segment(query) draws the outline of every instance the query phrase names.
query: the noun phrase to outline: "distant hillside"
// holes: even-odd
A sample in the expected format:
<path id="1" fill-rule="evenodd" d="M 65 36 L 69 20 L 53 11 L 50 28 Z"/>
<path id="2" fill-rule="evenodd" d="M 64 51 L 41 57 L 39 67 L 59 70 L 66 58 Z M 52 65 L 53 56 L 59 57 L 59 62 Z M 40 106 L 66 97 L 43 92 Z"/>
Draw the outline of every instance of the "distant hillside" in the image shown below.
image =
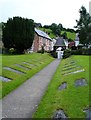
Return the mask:
<path id="1" fill-rule="evenodd" d="M 70 39 L 74 40 L 76 35 L 76 33 L 74 32 L 63 31 L 60 33 L 62 33 L 66 32 L 67 34 L 68 39 Z"/>
<path id="2" fill-rule="evenodd" d="M 48 34 L 51 38 L 55 38 L 56 36 L 53 34 L 51 29 L 42 28 L 38 28 L 41 30 L 48 33 Z"/>
<path id="3" fill-rule="evenodd" d="M 65 32 L 67 33 L 67 38 L 70 39 L 74 40 L 76 35 L 76 33 L 74 32 L 62 31 L 61 32 L 60 34 L 63 34 Z M 51 38 L 55 38 L 57 37 L 53 34 L 51 29 L 43 28 L 38 28 L 41 30 L 48 33 L 48 34 Z"/>

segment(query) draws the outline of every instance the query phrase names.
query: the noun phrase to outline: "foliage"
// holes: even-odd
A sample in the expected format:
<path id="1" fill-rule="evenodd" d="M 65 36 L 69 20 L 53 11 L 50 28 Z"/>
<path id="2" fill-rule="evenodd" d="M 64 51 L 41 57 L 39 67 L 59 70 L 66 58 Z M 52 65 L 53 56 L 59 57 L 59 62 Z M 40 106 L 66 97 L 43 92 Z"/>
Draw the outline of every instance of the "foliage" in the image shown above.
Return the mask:
<path id="1" fill-rule="evenodd" d="M 63 27 L 62 28 L 62 24 L 56 25 L 58 24 L 52 23 L 50 27 L 50 28 L 52 31 L 56 36 L 60 36 L 61 31 Z"/>
<path id="2" fill-rule="evenodd" d="M 67 50 L 64 50 L 63 58 L 65 58 L 63 59 L 67 58 L 71 56 L 71 50 L 69 49 L 65 49 Z"/>
<path id="3" fill-rule="evenodd" d="M 76 32 L 75 33 L 77 32 L 73 29 L 68 28 L 65 30 L 72 33 Z"/>
<path id="4" fill-rule="evenodd" d="M 67 39 L 67 33 L 65 32 L 62 34 L 60 35 L 65 39 Z"/>
<path id="5" fill-rule="evenodd" d="M 71 53 L 73 55 L 91 55 L 91 48 L 81 48 L 83 49 L 72 50 Z"/>
<path id="6" fill-rule="evenodd" d="M 14 18 L 9 18 L 6 24 L 5 22 L 3 28 L 3 33 L 2 40 L 4 44 L 4 47 L 8 49 L 12 48 L 16 49 L 17 53 L 23 53 L 25 48 L 25 50 L 31 47 L 32 45 L 32 44 L 34 37 L 34 21 L 30 19 L 18 17 L 12 17 Z"/>
<path id="7" fill-rule="evenodd" d="M 42 24 L 40 23 L 34 23 L 34 27 L 40 28 L 38 27 L 42 28 Z"/>
<path id="8" fill-rule="evenodd" d="M 16 50 L 14 48 L 10 48 L 9 50 L 9 54 L 16 54 Z"/>
<path id="9" fill-rule="evenodd" d="M 41 53 L 44 54 L 44 50 L 45 52 L 44 47 L 44 46 L 42 46 Z"/>
<path id="10" fill-rule="evenodd" d="M 77 20 L 76 19 L 77 25 L 77 27 L 79 32 L 80 42 L 85 45 L 86 44 L 90 44 L 91 42 L 91 16 L 90 16 L 88 12 L 87 14 L 87 11 L 85 7 L 83 5 L 79 11 L 80 15 L 80 17 L 79 21 Z"/>
<path id="11" fill-rule="evenodd" d="M 82 55 L 82 49 L 77 49 L 79 50 L 72 50 L 71 53 L 73 55 Z"/>
<path id="12" fill-rule="evenodd" d="M 51 56 L 54 56 L 52 57 L 57 58 L 57 52 L 56 51 L 52 51 L 50 52 Z"/>
<path id="13" fill-rule="evenodd" d="M 63 31 L 63 29 L 60 33 L 60 35 L 64 33 L 65 32 L 66 32 L 67 36 L 67 38 L 71 41 L 73 41 L 74 40 L 76 35 L 75 36 L 75 32 L 73 32 Z M 48 33 L 48 35 L 52 38 L 56 38 L 56 35 L 52 32 L 53 31 L 49 28 L 41 27 L 43 28 L 38 28 L 41 30 L 47 33 Z"/>
<path id="14" fill-rule="evenodd" d="M 44 51 L 44 46 L 41 46 L 41 50 L 40 50 L 36 53 L 39 53 L 44 54 L 45 50 Z"/>
<path id="15" fill-rule="evenodd" d="M 60 33 L 62 33 L 66 32 L 68 40 L 69 39 L 71 39 L 71 41 L 74 41 L 75 39 L 76 33 L 74 32 L 63 31 Z"/>

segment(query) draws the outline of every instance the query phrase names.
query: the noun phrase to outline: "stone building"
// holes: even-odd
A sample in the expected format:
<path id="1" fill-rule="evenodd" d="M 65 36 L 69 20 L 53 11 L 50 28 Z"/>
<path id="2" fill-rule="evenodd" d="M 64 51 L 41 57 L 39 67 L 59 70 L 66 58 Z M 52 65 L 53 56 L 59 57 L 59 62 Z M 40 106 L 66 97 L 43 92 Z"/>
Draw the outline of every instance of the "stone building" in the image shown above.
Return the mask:
<path id="1" fill-rule="evenodd" d="M 43 46 L 45 51 L 51 51 L 52 47 L 52 39 L 44 32 L 40 30 L 35 28 L 35 32 L 34 39 L 32 47 L 33 52 L 37 52 L 41 50 L 42 46 Z"/>

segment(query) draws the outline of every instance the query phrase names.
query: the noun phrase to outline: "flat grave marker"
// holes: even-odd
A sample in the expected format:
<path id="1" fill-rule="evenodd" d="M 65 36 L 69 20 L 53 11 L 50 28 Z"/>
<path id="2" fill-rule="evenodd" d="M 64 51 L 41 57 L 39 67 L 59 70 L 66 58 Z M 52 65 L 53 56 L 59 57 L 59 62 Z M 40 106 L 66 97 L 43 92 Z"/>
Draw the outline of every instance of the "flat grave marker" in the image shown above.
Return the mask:
<path id="1" fill-rule="evenodd" d="M 6 77 L 0 76 L 0 80 L 4 82 L 8 82 L 12 80 Z"/>
<path id="2" fill-rule="evenodd" d="M 65 75 L 65 76 L 70 74 L 74 74 L 86 71 L 83 69 L 80 70 L 74 71 L 75 72 L 71 72 L 64 74 L 66 73 L 62 74 Z"/>
<path id="3" fill-rule="evenodd" d="M 24 69 L 28 70 L 32 68 L 29 68 L 19 64 L 16 64 L 16 66 L 17 66 Z"/>
<path id="4" fill-rule="evenodd" d="M 80 78 L 82 79 L 79 79 L 75 81 L 75 85 L 76 87 L 81 86 L 87 86 L 87 83 L 85 79 L 84 78 Z"/>
<path id="5" fill-rule="evenodd" d="M 91 120 L 91 107 L 87 109 L 82 110 L 84 111 L 82 112 L 86 112 L 86 116 L 87 120 Z"/>
<path id="6" fill-rule="evenodd" d="M 67 120 L 67 117 L 62 109 L 61 110 L 57 110 L 54 114 L 53 119 L 57 119 L 60 120 L 65 118 L 65 120 Z"/>
<path id="7" fill-rule="evenodd" d="M 14 68 L 7 67 L 3 67 L 3 69 L 7 70 L 20 74 L 25 74 L 25 73 L 18 70 L 12 69 Z"/>
<path id="8" fill-rule="evenodd" d="M 64 82 L 59 86 L 58 90 L 62 90 L 67 88 L 67 84 L 68 83 Z"/>

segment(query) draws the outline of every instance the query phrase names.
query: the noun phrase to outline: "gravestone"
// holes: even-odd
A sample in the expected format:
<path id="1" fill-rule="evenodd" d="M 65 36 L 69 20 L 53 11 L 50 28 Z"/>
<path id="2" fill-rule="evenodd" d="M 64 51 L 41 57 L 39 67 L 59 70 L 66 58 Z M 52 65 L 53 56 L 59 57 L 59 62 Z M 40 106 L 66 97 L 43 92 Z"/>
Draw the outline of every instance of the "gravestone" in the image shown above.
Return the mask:
<path id="1" fill-rule="evenodd" d="M 53 119 L 54 119 L 58 120 L 56 119 L 61 120 L 62 119 L 67 120 L 67 116 L 65 114 L 63 110 L 57 110 L 54 114 Z"/>
<path id="2" fill-rule="evenodd" d="M 19 64 L 16 64 L 16 66 L 17 66 L 26 70 L 32 69 Z"/>
<path id="3" fill-rule="evenodd" d="M 70 72 L 63 75 L 65 75 L 74 74 L 86 71 L 83 69 L 80 70 L 76 70 L 78 71 Z"/>
<path id="4" fill-rule="evenodd" d="M 27 62 L 23 62 L 23 64 L 26 64 L 30 66 L 35 66 L 32 64 Z"/>
<path id="5" fill-rule="evenodd" d="M 25 73 L 18 70 L 12 69 L 14 68 L 7 67 L 3 67 L 3 69 L 8 70 L 19 74 L 23 74 Z"/>
<path id="6" fill-rule="evenodd" d="M 58 89 L 61 90 L 62 90 L 67 88 L 67 83 L 65 82 L 61 84 L 61 87 L 60 85 Z"/>
<path id="7" fill-rule="evenodd" d="M 75 81 L 75 85 L 76 87 L 81 86 L 86 86 L 87 84 L 86 80 L 84 78 L 80 78 L 82 79 L 79 79 Z"/>
<path id="8" fill-rule="evenodd" d="M 75 62 L 76 61 L 71 61 L 70 64 L 74 64 Z"/>
<path id="9" fill-rule="evenodd" d="M 68 64 L 63 66 L 65 67 L 63 68 L 68 67 L 75 66 L 77 64 Z"/>
<path id="10" fill-rule="evenodd" d="M 87 120 L 91 120 L 91 107 L 87 109 L 82 110 L 84 111 L 82 112 L 86 112 L 86 116 Z"/>
<path id="11" fill-rule="evenodd" d="M 71 70 L 77 67 L 69 67 L 62 70 L 65 71 Z"/>
<path id="12" fill-rule="evenodd" d="M 11 79 L 1 76 L 0 75 L 0 80 L 4 82 L 8 82 L 12 80 Z"/>

